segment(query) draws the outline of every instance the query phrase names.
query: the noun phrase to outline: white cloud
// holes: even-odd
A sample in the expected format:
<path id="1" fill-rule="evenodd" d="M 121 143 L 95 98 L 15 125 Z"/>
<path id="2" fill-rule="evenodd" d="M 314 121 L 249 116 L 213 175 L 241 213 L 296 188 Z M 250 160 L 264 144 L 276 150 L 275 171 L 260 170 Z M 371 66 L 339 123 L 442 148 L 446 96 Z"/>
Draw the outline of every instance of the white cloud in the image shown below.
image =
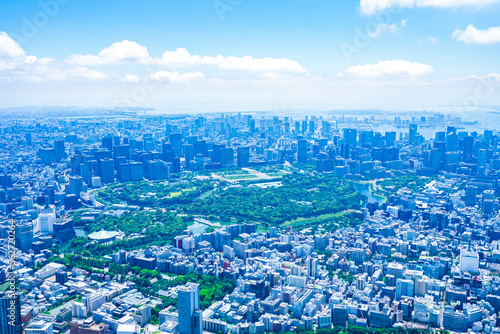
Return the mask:
<path id="1" fill-rule="evenodd" d="M 28 65 L 45 65 L 54 60 L 50 58 L 45 58 L 39 59 L 34 56 L 27 56 L 25 52 L 21 46 L 6 33 L 2 31 L 0 34 L 0 71 L 18 71 L 24 68 Z"/>
<path id="2" fill-rule="evenodd" d="M 140 81 L 141 79 L 136 75 L 126 74 L 124 78 L 120 81 L 126 82 L 135 83 Z"/>
<path id="3" fill-rule="evenodd" d="M 192 55 L 184 48 L 178 48 L 174 51 L 167 51 L 162 54 L 161 58 L 154 60 L 159 65 L 170 67 L 181 67 L 197 65 L 216 65 L 223 61 L 224 57 L 220 56 L 213 57 L 207 56 Z"/>
<path id="4" fill-rule="evenodd" d="M 60 81 L 73 80 L 83 80 L 92 81 L 106 79 L 110 77 L 108 74 L 94 70 L 85 67 L 68 65 L 54 60 L 54 59 L 45 57 L 40 59 L 35 56 L 26 54 L 22 47 L 4 32 L 0 32 L 0 71 L 4 80 L 15 81 L 33 81 L 56 80 Z"/>
<path id="5" fill-rule="evenodd" d="M 397 27 L 396 24 L 388 25 L 389 24 L 379 23 L 377 26 L 375 31 L 373 32 L 368 33 L 369 37 L 373 38 L 377 38 L 378 37 L 382 34 L 386 32 L 395 32 L 397 31 Z"/>
<path id="6" fill-rule="evenodd" d="M 205 80 L 205 75 L 200 71 L 195 70 L 185 73 L 163 70 L 165 68 L 210 66 L 220 70 L 229 70 L 262 73 L 266 73 L 265 77 L 269 78 L 276 77 L 278 73 L 307 74 L 307 70 L 295 61 L 285 58 L 256 58 L 249 56 L 240 57 L 230 56 L 208 56 L 192 55 L 185 49 L 179 48 L 174 51 L 165 51 L 161 57 L 154 58 L 150 56 L 147 48 L 135 42 L 126 40 L 114 43 L 100 51 L 97 55 L 90 54 L 82 55 L 74 54 L 66 58 L 64 62 L 59 62 L 49 58 L 38 59 L 34 56 L 27 56 L 23 48 L 3 31 L 0 35 L 0 72 L 7 73 L 12 80 L 20 80 L 21 78 L 34 77 L 44 80 L 88 80 L 92 81 L 117 78 L 117 74 L 110 74 L 88 68 L 93 66 L 106 65 L 113 65 L 136 64 L 143 66 L 154 66 L 158 68 L 157 72 L 145 78 L 141 78 L 137 75 L 132 73 L 123 75 L 118 81 L 127 82 L 137 82 L 150 79 L 172 82 L 187 82 L 195 80 Z M 250 75 L 250 77 L 241 79 L 251 79 L 256 77 Z"/>
<path id="7" fill-rule="evenodd" d="M 150 75 L 150 79 L 157 81 L 163 81 L 177 83 L 186 83 L 192 81 L 200 80 L 204 80 L 204 74 L 200 72 L 180 73 L 177 72 L 159 71 Z"/>
<path id="8" fill-rule="evenodd" d="M 260 73 L 260 77 L 264 79 L 272 80 L 276 80 L 284 78 L 283 77 L 283 75 L 278 73 L 272 72 L 266 72 L 261 74 Z"/>
<path id="9" fill-rule="evenodd" d="M 453 34 L 453 38 L 457 40 L 465 43 L 480 44 L 485 44 L 500 43 L 500 26 L 496 27 L 492 27 L 488 29 L 484 30 L 477 29 L 473 24 L 469 24 L 465 30 L 456 29 Z"/>
<path id="10" fill-rule="evenodd" d="M 65 61 L 69 64 L 85 66 L 110 65 L 128 63 L 138 63 L 144 65 L 153 65 L 174 68 L 178 67 L 197 66 L 215 66 L 220 69 L 263 72 L 278 72 L 305 73 L 308 71 L 295 61 L 285 58 L 254 58 L 250 56 L 237 57 L 231 56 L 225 57 L 220 55 L 214 56 L 209 56 L 191 55 L 185 48 L 178 48 L 174 51 L 165 51 L 160 58 L 150 58 L 147 48 L 134 42 L 125 40 L 121 42 L 117 42 L 101 51 L 98 55 L 72 55 Z"/>
<path id="11" fill-rule="evenodd" d="M 360 0 L 359 10 L 364 15 L 372 15 L 380 11 L 390 9 L 394 7 L 403 8 L 421 8 L 425 7 L 448 8 L 452 8 L 468 6 L 483 7 L 500 2 L 500 0 Z"/>
<path id="12" fill-rule="evenodd" d="M 23 57 L 25 56 L 25 52 L 20 45 L 4 32 L 2 32 L 4 31 L 0 32 L 0 58 L 18 58 Z"/>
<path id="13" fill-rule="evenodd" d="M 97 81 L 107 79 L 111 77 L 107 74 L 102 72 L 87 68 L 83 67 L 72 67 L 66 68 L 57 68 L 47 73 L 46 78 L 48 80 L 55 80 L 62 81 L 73 80 L 80 81 L 78 80 L 89 81 Z"/>
<path id="14" fill-rule="evenodd" d="M 422 38 L 417 41 L 416 44 L 417 45 L 423 45 L 428 44 L 439 45 L 440 43 L 440 41 L 435 37 L 431 36 L 427 36 L 427 37 Z"/>
<path id="15" fill-rule="evenodd" d="M 214 56 L 209 56 L 191 55 L 185 48 L 179 48 L 174 51 L 166 51 L 156 62 L 157 64 L 168 67 L 178 67 L 198 65 L 209 65 L 216 66 L 221 69 L 263 72 L 281 72 L 304 73 L 308 71 L 295 61 L 284 58 L 277 59 L 268 57 L 264 58 L 254 58 L 250 56 L 238 57 L 231 56 L 225 57 L 220 55 Z"/>
<path id="16" fill-rule="evenodd" d="M 74 65 L 86 66 L 105 65 L 111 65 L 122 64 L 130 62 L 146 63 L 150 61 L 149 53 L 146 47 L 142 46 L 137 43 L 132 41 L 125 40 L 121 42 L 116 42 L 104 49 L 97 55 L 93 55 L 89 54 L 85 55 L 72 55 L 65 61 L 68 63 Z"/>
<path id="17" fill-rule="evenodd" d="M 359 65 L 348 68 L 347 72 L 350 74 L 361 77 L 372 77 L 395 76 L 419 76 L 432 73 L 433 69 L 431 65 L 424 64 L 417 62 L 412 62 L 404 60 L 393 60 L 389 61 L 382 61 L 376 64 Z"/>
<path id="18" fill-rule="evenodd" d="M 482 80 L 499 81 L 500 83 L 500 74 L 496 73 L 488 73 L 490 74 L 480 76 L 476 75 L 472 75 L 461 79 L 463 80 Z"/>
<path id="19" fill-rule="evenodd" d="M 385 33 L 396 33 L 404 31 L 407 25 L 408 19 L 402 19 L 399 25 L 396 23 L 391 24 L 381 23 L 377 24 L 374 31 L 368 32 L 368 36 L 372 38 L 376 38 L 380 36 Z"/>
<path id="20" fill-rule="evenodd" d="M 219 68 L 225 69 L 238 70 L 242 70 L 264 72 L 286 72 L 303 73 L 308 71 L 296 62 L 289 59 L 283 58 L 275 59 L 267 57 L 265 58 L 255 58 L 248 56 L 243 57 L 227 57 L 224 61 L 219 64 Z"/>

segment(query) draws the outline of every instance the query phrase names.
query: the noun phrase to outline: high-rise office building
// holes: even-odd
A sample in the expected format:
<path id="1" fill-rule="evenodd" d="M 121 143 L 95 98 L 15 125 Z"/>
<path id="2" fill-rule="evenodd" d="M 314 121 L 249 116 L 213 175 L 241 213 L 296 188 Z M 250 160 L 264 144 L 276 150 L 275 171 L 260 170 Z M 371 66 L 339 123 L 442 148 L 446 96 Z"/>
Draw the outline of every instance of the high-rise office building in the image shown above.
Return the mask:
<path id="1" fill-rule="evenodd" d="M 123 157 L 127 159 L 125 160 L 129 160 L 130 158 L 130 146 L 128 145 L 116 145 L 118 146 L 114 146 L 114 158 L 115 160 L 118 158 Z"/>
<path id="2" fill-rule="evenodd" d="M 22 251 L 24 252 L 28 252 L 32 247 L 33 239 L 33 224 L 30 222 L 19 222 L 16 226 L 16 236 L 15 234 L 16 241 L 16 247 Z"/>
<path id="3" fill-rule="evenodd" d="M 195 146 L 191 144 L 185 144 L 184 146 L 183 144 L 183 149 L 185 160 L 185 165 L 188 166 L 189 166 L 190 161 L 194 159 L 195 155 Z"/>
<path id="4" fill-rule="evenodd" d="M 417 131 L 418 127 L 416 123 L 411 123 L 409 126 L 409 143 L 412 144 L 416 144 L 416 137 L 418 133 Z"/>
<path id="5" fill-rule="evenodd" d="M 218 161 L 222 164 L 230 164 L 234 163 L 234 149 L 230 147 L 220 148 L 220 161 Z"/>
<path id="6" fill-rule="evenodd" d="M 468 185 L 465 190 L 465 196 L 464 201 L 466 206 L 475 206 L 476 204 L 477 191 L 477 187 L 476 187 L 472 185 Z"/>
<path id="7" fill-rule="evenodd" d="M 451 132 L 447 134 L 446 141 L 446 149 L 447 151 L 451 151 L 453 152 L 458 150 L 458 140 L 459 142 L 458 136 L 455 132 Z"/>
<path id="8" fill-rule="evenodd" d="M 178 157 L 182 156 L 181 155 L 182 141 L 182 134 L 180 133 L 173 133 L 171 134 L 170 135 L 170 142 L 175 152 L 175 156 Z"/>
<path id="9" fill-rule="evenodd" d="M 343 142 L 348 145 L 349 145 L 350 148 L 352 148 L 356 147 L 357 143 L 357 133 L 356 129 L 350 128 L 344 128 L 343 131 Z"/>
<path id="10" fill-rule="evenodd" d="M 138 181 L 142 180 L 144 176 L 144 172 L 143 163 L 139 162 L 132 162 L 128 165 L 130 165 L 130 180 L 133 181 Z"/>
<path id="11" fill-rule="evenodd" d="M 203 334 L 202 311 L 199 306 L 199 285 L 195 283 L 187 283 L 186 286 L 180 287 L 178 290 L 178 310 L 179 330 L 179 334 Z"/>
<path id="12" fill-rule="evenodd" d="M 45 208 L 41 209 L 39 215 L 37 219 L 38 227 L 39 225 L 39 230 L 41 233 L 52 234 L 53 232 L 53 227 L 56 220 L 56 215 L 55 208 L 53 207 L 48 207 L 50 208 Z"/>
<path id="13" fill-rule="evenodd" d="M 468 136 L 463 139 L 463 161 L 466 162 L 470 162 L 472 159 L 473 155 L 474 137 L 470 136 Z"/>
<path id="14" fill-rule="evenodd" d="M 341 155 L 344 159 L 348 159 L 350 156 L 350 149 L 348 144 L 346 143 L 342 143 L 340 149 L 341 147 Z"/>
<path id="15" fill-rule="evenodd" d="M 131 177 L 131 172 L 130 163 L 121 163 L 118 165 L 117 172 L 117 179 L 122 182 L 125 182 L 130 181 Z"/>
<path id="16" fill-rule="evenodd" d="M 470 249 L 461 249 L 460 254 L 459 261 L 460 271 L 465 271 L 474 273 L 478 273 L 479 271 L 479 256 L 478 252 Z"/>
<path id="17" fill-rule="evenodd" d="M 111 137 L 104 137 L 101 141 L 101 147 L 106 149 L 110 151 L 110 153 L 113 149 L 113 138 Z"/>
<path id="18" fill-rule="evenodd" d="M 7 189 L 8 187 L 12 187 L 12 179 L 11 175 L 0 175 L 0 187 L 4 187 L 2 188 Z"/>
<path id="19" fill-rule="evenodd" d="M 5 334 L 22 334 L 21 320 L 21 316 L 20 293 L 16 291 L 13 295 L 4 291 L 0 291 L 0 333 Z"/>
<path id="20" fill-rule="evenodd" d="M 316 133 L 315 132 L 315 123 L 312 119 L 309 123 L 309 132 L 312 134 Z"/>
<path id="21" fill-rule="evenodd" d="M 175 157 L 176 157 L 175 153 L 175 149 L 172 148 L 172 144 L 168 143 L 163 143 L 162 146 L 163 160 L 167 162 L 174 162 Z"/>
<path id="22" fill-rule="evenodd" d="M 101 178 L 102 183 L 108 184 L 114 182 L 114 161 L 111 159 L 102 159 L 100 160 L 99 161 L 99 175 Z"/>
<path id="23" fill-rule="evenodd" d="M 80 197 L 80 193 L 83 189 L 83 178 L 79 176 L 70 176 L 69 179 L 69 188 L 67 193 L 70 194 Z"/>
<path id="24" fill-rule="evenodd" d="M 314 277 L 314 279 L 317 275 L 318 265 L 318 259 L 316 258 L 308 257 L 306 261 L 307 267 L 307 276 L 310 277 Z"/>
<path id="25" fill-rule="evenodd" d="M 237 166 L 240 167 L 244 167 L 248 166 L 249 163 L 250 149 L 249 147 L 238 147 L 237 152 Z"/>
<path id="26" fill-rule="evenodd" d="M 299 163 L 302 163 L 307 162 L 307 152 L 308 144 L 307 140 L 301 139 L 302 140 L 298 140 L 298 144 L 297 159 Z"/>
<path id="27" fill-rule="evenodd" d="M 396 141 L 396 132 L 394 131 L 390 132 L 386 132 L 385 135 L 385 145 L 388 147 L 394 146 L 394 142 Z"/>
<path id="28" fill-rule="evenodd" d="M 65 145 L 64 140 L 56 140 L 58 141 L 54 141 L 54 146 L 56 158 L 57 161 L 59 161 L 62 159 L 67 157 L 65 150 Z"/>
<path id="29" fill-rule="evenodd" d="M 413 280 L 399 279 L 397 279 L 396 284 L 396 300 L 400 300 L 402 296 L 413 297 L 414 295 L 414 285 L 415 285 Z"/>

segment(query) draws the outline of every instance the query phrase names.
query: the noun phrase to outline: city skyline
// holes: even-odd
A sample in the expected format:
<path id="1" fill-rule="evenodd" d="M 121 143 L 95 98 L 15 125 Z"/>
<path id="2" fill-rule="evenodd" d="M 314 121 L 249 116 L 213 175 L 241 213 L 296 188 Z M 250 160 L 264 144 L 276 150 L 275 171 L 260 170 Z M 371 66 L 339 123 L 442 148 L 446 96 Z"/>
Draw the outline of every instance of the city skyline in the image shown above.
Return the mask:
<path id="1" fill-rule="evenodd" d="M 0 311 L 0 332 L 16 334 L 202 334 L 296 333 L 349 334 L 445 334 L 449 331 L 499 334 L 500 208 L 500 135 L 491 121 L 471 121 L 434 112 L 385 115 L 379 112 L 351 115 L 328 113 L 322 115 L 282 116 L 261 112 L 247 112 L 165 115 L 119 110 L 84 110 L 48 108 L 37 113 L 5 113 L 0 122 Z"/>
<path id="2" fill-rule="evenodd" d="M 2 3 L 0 8 L 0 80 L 2 107 L 29 105 L 73 105 L 115 107 L 151 107 L 166 111 L 185 110 L 276 110 L 300 108 L 326 110 L 338 108 L 424 109 L 443 108 L 458 112 L 482 111 L 486 105 L 493 110 L 500 102 L 498 91 L 500 80 L 497 56 L 500 50 L 499 1 L 377 1 L 323 2 L 279 1 L 272 4 L 262 1 L 197 1 L 147 3 L 110 1 L 105 3 L 52 0 Z"/>

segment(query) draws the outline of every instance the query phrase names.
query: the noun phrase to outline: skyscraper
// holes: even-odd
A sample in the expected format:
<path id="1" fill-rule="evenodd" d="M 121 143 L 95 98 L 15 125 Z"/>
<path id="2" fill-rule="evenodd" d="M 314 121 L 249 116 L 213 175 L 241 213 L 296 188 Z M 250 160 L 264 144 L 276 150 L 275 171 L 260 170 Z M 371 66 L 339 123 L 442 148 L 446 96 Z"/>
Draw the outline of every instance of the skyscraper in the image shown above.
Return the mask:
<path id="1" fill-rule="evenodd" d="M 101 147 L 106 149 L 110 151 L 110 152 L 113 151 L 113 138 L 109 136 L 108 137 L 104 137 L 101 142 Z"/>
<path id="2" fill-rule="evenodd" d="M 469 162 L 472 160 L 473 152 L 474 141 L 474 137 L 470 136 L 466 136 L 463 140 L 463 161 L 465 162 Z"/>
<path id="3" fill-rule="evenodd" d="M 414 295 L 414 281 L 410 280 L 402 279 L 397 279 L 396 284 L 396 300 L 400 300 L 402 296 L 413 297 Z"/>
<path id="4" fill-rule="evenodd" d="M 199 285 L 195 283 L 187 283 L 186 285 L 178 289 L 178 308 L 179 330 L 179 334 L 202 334 L 203 330 L 202 325 L 202 311 L 199 306 Z"/>
<path id="5" fill-rule="evenodd" d="M 33 223 L 31 222 L 18 222 L 16 225 L 16 232 L 15 237 L 16 243 L 16 247 L 22 251 L 25 252 L 29 251 L 32 247 L 33 239 Z"/>
<path id="6" fill-rule="evenodd" d="M 68 194 L 72 194 L 79 197 L 80 195 L 80 193 L 83 189 L 83 178 L 79 176 L 70 176 L 69 179 L 69 188 L 67 192 Z"/>
<path id="7" fill-rule="evenodd" d="M 298 145 L 297 158 L 298 162 L 302 163 L 307 162 L 307 152 L 308 144 L 307 140 L 301 139 L 302 140 L 298 140 Z"/>
<path id="8" fill-rule="evenodd" d="M 409 126 L 409 143 L 411 144 L 415 144 L 416 140 L 417 132 L 417 124 L 415 123 L 411 123 Z"/>
<path id="9" fill-rule="evenodd" d="M 176 157 L 180 157 L 181 156 L 182 142 L 182 134 L 180 133 L 171 133 L 170 136 L 170 142 L 172 146 L 172 147 L 175 151 L 175 155 Z"/>
<path id="10" fill-rule="evenodd" d="M 357 134 L 356 129 L 350 128 L 344 128 L 343 131 L 343 141 L 351 148 L 352 148 L 356 147 L 357 143 Z"/>
<path id="11" fill-rule="evenodd" d="M 248 147 L 238 147 L 237 150 L 237 166 L 240 167 L 244 167 L 248 166 L 249 162 L 250 152 L 250 148 Z"/>
<path id="12" fill-rule="evenodd" d="M 100 160 L 99 161 L 99 175 L 101 178 L 102 182 L 106 184 L 114 182 L 114 161 L 111 159 L 102 159 Z"/>
<path id="13" fill-rule="evenodd" d="M 62 159 L 67 157 L 65 150 L 65 145 L 64 140 L 56 140 L 58 141 L 54 141 L 54 147 L 56 156 L 56 160 L 59 161 Z"/>
<path id="14" fill-rule="evenodd" d="M 476 204 L 477 191 L 477 187 L 476 187 L 472 185 L 468 185 L 465 190 L 465 196 L 464 201 L 466 206 L 475 206 Z"/>
<path id="15" fill-rule="evenodd" d="M 20 293 L 16 292 L 12 295 L 4 291 L 0 291 L 0 333 L 5 334 L 20 334 L 22 333 L 20 308 Z"/>
<path id="16" fill-rule="evenodd" d="M 307 260 L 307 276 L 315 278 L 317 275 L 318 266 L 317 263 L 318 262 L 317 258 L 308 257 Z"/>
<path id="17" fill-rule="evenodd" d="M 459 143 L 458 135 L 454 132 L 450 132 L 452 133 L 448 133 L 446 139 L 446 147 L 447 151 L 453 151 L 453 152 L 458 150 L 458 141 Z"/>

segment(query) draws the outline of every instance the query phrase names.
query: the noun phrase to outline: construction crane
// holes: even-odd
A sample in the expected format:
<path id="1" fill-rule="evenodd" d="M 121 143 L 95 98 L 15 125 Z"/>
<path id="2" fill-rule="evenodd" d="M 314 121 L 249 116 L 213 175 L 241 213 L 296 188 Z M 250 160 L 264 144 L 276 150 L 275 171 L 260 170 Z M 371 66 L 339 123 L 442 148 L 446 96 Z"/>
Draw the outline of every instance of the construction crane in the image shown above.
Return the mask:
<path id="1" fill-rule="evenodd" d="M 59 217 L 61 221 L 64 221 L 68 214 L 71 212 L 72 208 L 72 207 L 63 215 L 65 216 L 61 216 L 60 211 L 56 211 L 56 213 Z"/>

